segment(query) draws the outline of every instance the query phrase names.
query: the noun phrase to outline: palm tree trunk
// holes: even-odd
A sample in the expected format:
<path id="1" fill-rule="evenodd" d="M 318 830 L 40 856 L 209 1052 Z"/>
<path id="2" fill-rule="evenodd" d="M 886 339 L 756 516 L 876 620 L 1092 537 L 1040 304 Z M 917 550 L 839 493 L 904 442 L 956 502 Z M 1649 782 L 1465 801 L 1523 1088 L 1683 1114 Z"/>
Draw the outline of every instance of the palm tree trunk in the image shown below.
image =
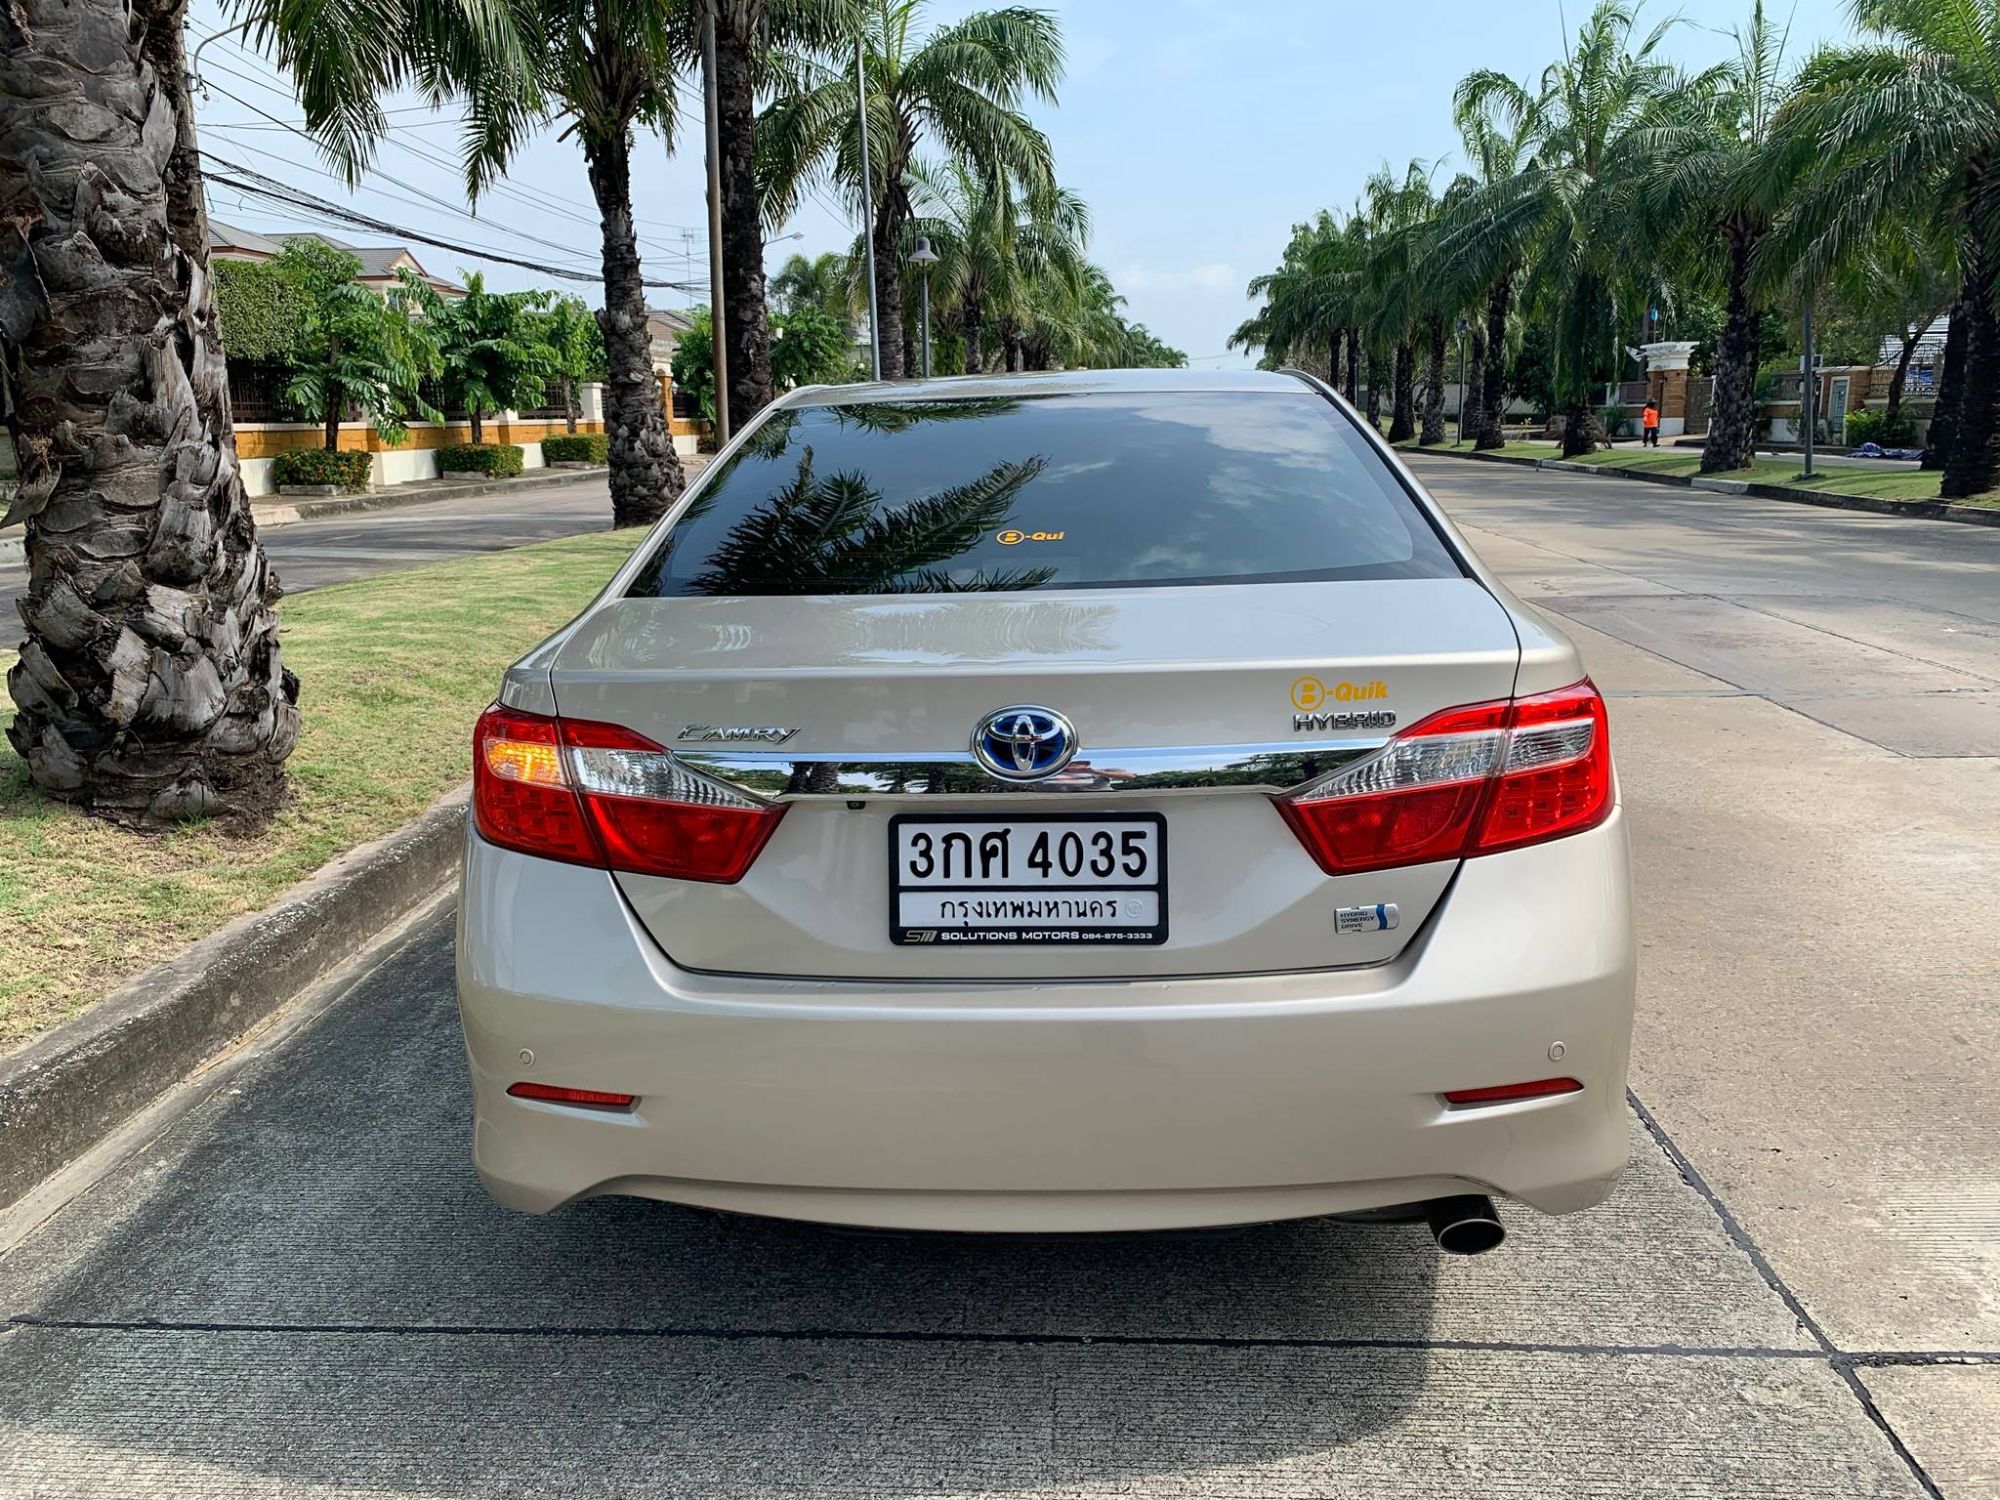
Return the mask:
<path id="1" fill-rule="evenodd" d="M 886 193 L 876 216 L 872 247 L 875 262 L 878 324 L 876 331 L 884 379 L 901 379 L 905 373 L 903 361 L 904 348 L 899 243 L 903 226 L 897 205 L 895 191 Z"/>
<path id="2" fill-rule="evenodd" d="M 1001 331 L 1005 371 L 1016 374 L 1022 370 L 1022 343 L 1019 327 L 1010 317 L 1002 320 Z"/>
<path id="3" fill-rule="evenodd" d="M 1422 422 L 1419 438 L 1420 445 L 1437 445 L 1445 442 L 1444 391 L 1448 350 L 1446 325 L 1443 317 L 1433 317 L 1427 320 L 1428 360 Z"/>
<path id="4" fill-rule="evenodd" d="M 1967 311 L 1969 292 L 1962 288 L 1960 296 L 1951 309 L 1931 421 L 1920 467 L 1935 470 L 1943 469 L 1950 453 L 1958 424 L 1958 415 L 1963 389 L 1969 327 Z"/>
<path id="5" fill-rule="evenodd" d="M 1605 431 L 1587 401 L 1573 397 L 1566 403 L 1561 452 L 1564 458 L 1575 458 L 1589 455 L 1606 442 Z"/>
<path id="6" fill-rule="evenodd" d="M 604 306 L 598 315 L 606 349 L 608 372 L 604 417 L 609 443 L 609 482 L 615 526 L 647 525 L 658 519 L 682 493 L 685 478 L 669 436 L 658 383 L 652 367 L 642 274 L 632 213 L 629 140 L 623 132 L 602 141 L 586 134 L 583 140 L 589 179 L 601 218 Z"/>
<path id="7" fill-rule="evenodd" d="M 1475 448 L 1483 451 L 1504 447 L 1505 369 L 1503 355 L 1511 293 L 1511 272 L 1499 278 L 1488 293 L 1484 338 L 1487 357 L 1483 362 L 1479 418 Z"/>
<path id="8" fill-rule="evenodd" d="M 1483 329 L 1475 325 L 1468 334 L 1468 351 L 1465 384 L 1460 394 L 1461 410 L 1460 433 L 1470 435 L 1476 440 L 1483 424 L 1482 412 L 1486 345 Z"/>
<path id="9" fill-rule="evenodd" d="M 1341 334 L 1336 330 L 1328 339 L 1328 352 L 1327 383 L 1337 389 L 1340 377 L 1341 341 Z"/>
<path id="10" fill-rule="evenodd" d="M 1351 405 L 1359 401 L 1359 369 L 1360 355 L 1357 329 L 1350 327 L 1344 330 L 1346 375 L 1345 386 L 1345 395 Z"/>
<path id="11" fill-rule="evenodd" d="M 1414 392 L 1414 349 L 1408 340 L 1397 343 L 1394 352 L 1392 413 L 1388 439 L 1392 443 L 1406 441 L 1416 434 Z"/>
<path id="12" fill-rule="evenodd" d="M 284 763 L 298 736 L 297 681 L 281 664 L 274 609 L 280 591 L 261 550 L 238 470 L 209 274 L 192 113 L 186 90 L 181 4 L 128 0 L 15 0 L 0 9 L 1 180 L 10 198 L 0 222 L 0 409 L 19 456 L 20 487 L 2 522 L 24 521 L 29 587 L 20 608 L 27 635 L 7 682 L 19 711 L 7 733 L 39 791 L 120 822 L 156 825 L 202 815 L 259 823 L 283 800 Z"/>
<path id="13" fill-rule="evenodd" d="M 1760 314 L 1749 296 L 1749 279 L 1755 236 L 1728 231 L 1729 261 L 1726 317 L 1714 367 L 1709 429 L 1699 464 L 1702 474 L 1749 468 L 1753 462 L 1755 446 L 1754 390 L 1759 360 L 1758 330 Z"/>
<path id="14" fill-rule="evenodd" d="M 962 300 L 962 320 L 964 331 L 964 356 L 965 374 L 974 375 L 983 374 L 983 309 L 980 299 L 967 294 Z"/>
<path id="15" fill-rule="evenodd" d="M 721 0 L 716 9 L 716 79 L 723 290 L 729 384 L 728 409 L 731 431 L 739 430 L 774 397 L 765 283 L 761 213 L 754 170 L 755 94 L 753 67 L 762 42 L 764 0 Z"/>
<path id="16" fill-rule="evenodd" d="M 1967 335 L 1960 395 L 1940 484 L 1940 497 L 1950 499 L 1978 496 L 1994 488 L 1996 471 L 2000 471 L 2000 419 L 1995 407 L 2000 398 L 2000 309 L 1996 309 L 1996 269 L 1994 251 L 1973 239 L 1964 253 L 1968 263 L 1964 301 Z"/>
<path id="17" fill-rule="evenodd" d="M 1380 432 L 1381 397 L 1383 384 L 1382 359 L 1372 347 L 1366 354 L 1367 393 L 1366 398 L 1366 417 L 1368 424 Z"/>

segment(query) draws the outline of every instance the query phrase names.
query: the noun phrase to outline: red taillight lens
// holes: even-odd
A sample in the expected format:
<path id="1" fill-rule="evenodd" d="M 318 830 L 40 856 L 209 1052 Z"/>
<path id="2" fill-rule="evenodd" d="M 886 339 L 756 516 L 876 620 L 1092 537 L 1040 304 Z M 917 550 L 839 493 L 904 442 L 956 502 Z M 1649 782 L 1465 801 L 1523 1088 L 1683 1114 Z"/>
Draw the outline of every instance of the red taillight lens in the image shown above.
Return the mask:
<path id="1" fill-rule="evenodd" d="M 475 815 L 480 833 L 492 842 L 527 853 L 630 872 L 713 883 L 733 883 L 743 878 L 785 811 L 689 769 L 656 742 L 616 725 L 549 718 L 494 706 L 482 717 L 475 735 Z"/>
<path id="2" fill-rule="evenodd" d="M 475 730 L 473 807 L 476 827 L 485 840 L 508 849 L 574 863 L 602 866 L 604 858 L 566 774 L 556 719 L 514 710 L 495 704 L 480 717 Z"/>
<path id="3" fill-rule="evenodd" d="M 1461 1090 L 1445 1091 L 1443 1096 L 1449 1104 L 1459 1107 L 1497 1104 L 1535 1098 L 1559 1096 L 1581 1091 L 1584 1085 L 1578 1080 L 1567 1076 L 1519 1083 Z"/>
<path id="4" fill-rule="evenodd" d="M 512 1097 L 535 1101 L 598 1109 L 628 1110 L 636 1103 L 636 1095 L 587 1089 L 567 1088 L 523 1081 L 512 1084 L 506 1092 Z"/>
<path id="5" fill-rule="evenodd" d="M 1404 730 L 1379 752 L 1277 802 L 1278 810 L 1328 874 L 1346 874 L 1491 852 L 1582 831 L 1602 821 L 1611 809 L 1611 769 L 1603 701 L 1587 680 L 1555 692 L 1443 710 Z"/>

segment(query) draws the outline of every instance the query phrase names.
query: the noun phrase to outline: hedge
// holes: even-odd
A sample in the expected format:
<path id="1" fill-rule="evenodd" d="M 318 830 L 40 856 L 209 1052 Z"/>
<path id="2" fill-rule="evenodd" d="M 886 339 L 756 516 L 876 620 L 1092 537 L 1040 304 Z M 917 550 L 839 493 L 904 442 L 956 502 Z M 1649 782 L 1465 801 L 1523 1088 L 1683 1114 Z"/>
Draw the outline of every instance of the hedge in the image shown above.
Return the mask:
<path id="1" fill-rule="evenodd" d="M 503 477 L 520 475 L 523 471 L 523 449 L 517 445 L 495 444 L 451 444 L 437 449 L 437 464 L 441 473 L 464 472 Z"/>
<path id="2" fill-rule="evenodd" d="M 330 451 L 322 448 L 287 451 L 278 455 L 273 462 L 273 479 L 278 486 L 334 484 L 351 491 L 365 490 L 371 475 L 371 455 L 364 451 Z"/>
<path id="3" fill-rule="evenodd" d="M 215 258 L 212 263 L 219 331 L 226 354 L 232 360 L 284 360 L 293 355 L 303 338 L 305 321 L 311 309 L 311 299 L 302 287 L 272 264 Z"/>
<path id="4" fill-rule="evenodd" d="M 564 462 L 583 462 L 602 464 L 608 461 L 608 434 L 597 433 L 550 436 L 543 438 L 541 443 L 544 460 L 549 463 Z"/>

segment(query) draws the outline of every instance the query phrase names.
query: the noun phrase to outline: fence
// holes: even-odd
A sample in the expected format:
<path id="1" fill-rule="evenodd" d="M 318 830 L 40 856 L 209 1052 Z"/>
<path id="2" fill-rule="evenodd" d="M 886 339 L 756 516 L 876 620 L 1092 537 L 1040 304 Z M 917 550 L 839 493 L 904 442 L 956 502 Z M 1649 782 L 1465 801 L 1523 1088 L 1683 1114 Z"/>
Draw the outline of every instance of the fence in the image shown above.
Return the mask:
<path id="1" fill-rule="evenodd" d="M 234 422 L 270 423 L 300 420 L 299 415 L 283 403 L 282 392 L 289 376 L 283 366 L 257 361 L 231 360 L 226 363 L 231 414 Z"/>

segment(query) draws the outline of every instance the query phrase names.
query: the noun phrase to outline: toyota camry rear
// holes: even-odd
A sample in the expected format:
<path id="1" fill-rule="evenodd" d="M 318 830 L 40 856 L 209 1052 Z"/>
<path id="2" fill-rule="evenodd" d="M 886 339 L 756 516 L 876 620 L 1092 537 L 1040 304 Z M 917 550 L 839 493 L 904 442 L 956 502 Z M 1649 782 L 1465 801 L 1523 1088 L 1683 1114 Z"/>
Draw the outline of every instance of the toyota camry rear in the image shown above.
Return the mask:
<path id="1" fill-rule="evenodd" d="M 1393 454 L 1327 389 L 1296 375 L 1125 371 L 796 392 L 765 412 L 699 479 L 586 612 L 513 668 L 478 728 L 458 949 L 460 999 L 476 1095 L 475 1164 L 496 1198 L 530 1212 L 605 1193 L 860 1225 L 967 1230 L 1134 1229 L 1428 1208 L 1447 1248 L 1480 1248 L 1484 1194 L 1559 1214 L 1599 1202 L 1622 1169 L 1633 963 L 1627 856 L 1603 703 L 1570 642 L 1491 578 Z"/>

